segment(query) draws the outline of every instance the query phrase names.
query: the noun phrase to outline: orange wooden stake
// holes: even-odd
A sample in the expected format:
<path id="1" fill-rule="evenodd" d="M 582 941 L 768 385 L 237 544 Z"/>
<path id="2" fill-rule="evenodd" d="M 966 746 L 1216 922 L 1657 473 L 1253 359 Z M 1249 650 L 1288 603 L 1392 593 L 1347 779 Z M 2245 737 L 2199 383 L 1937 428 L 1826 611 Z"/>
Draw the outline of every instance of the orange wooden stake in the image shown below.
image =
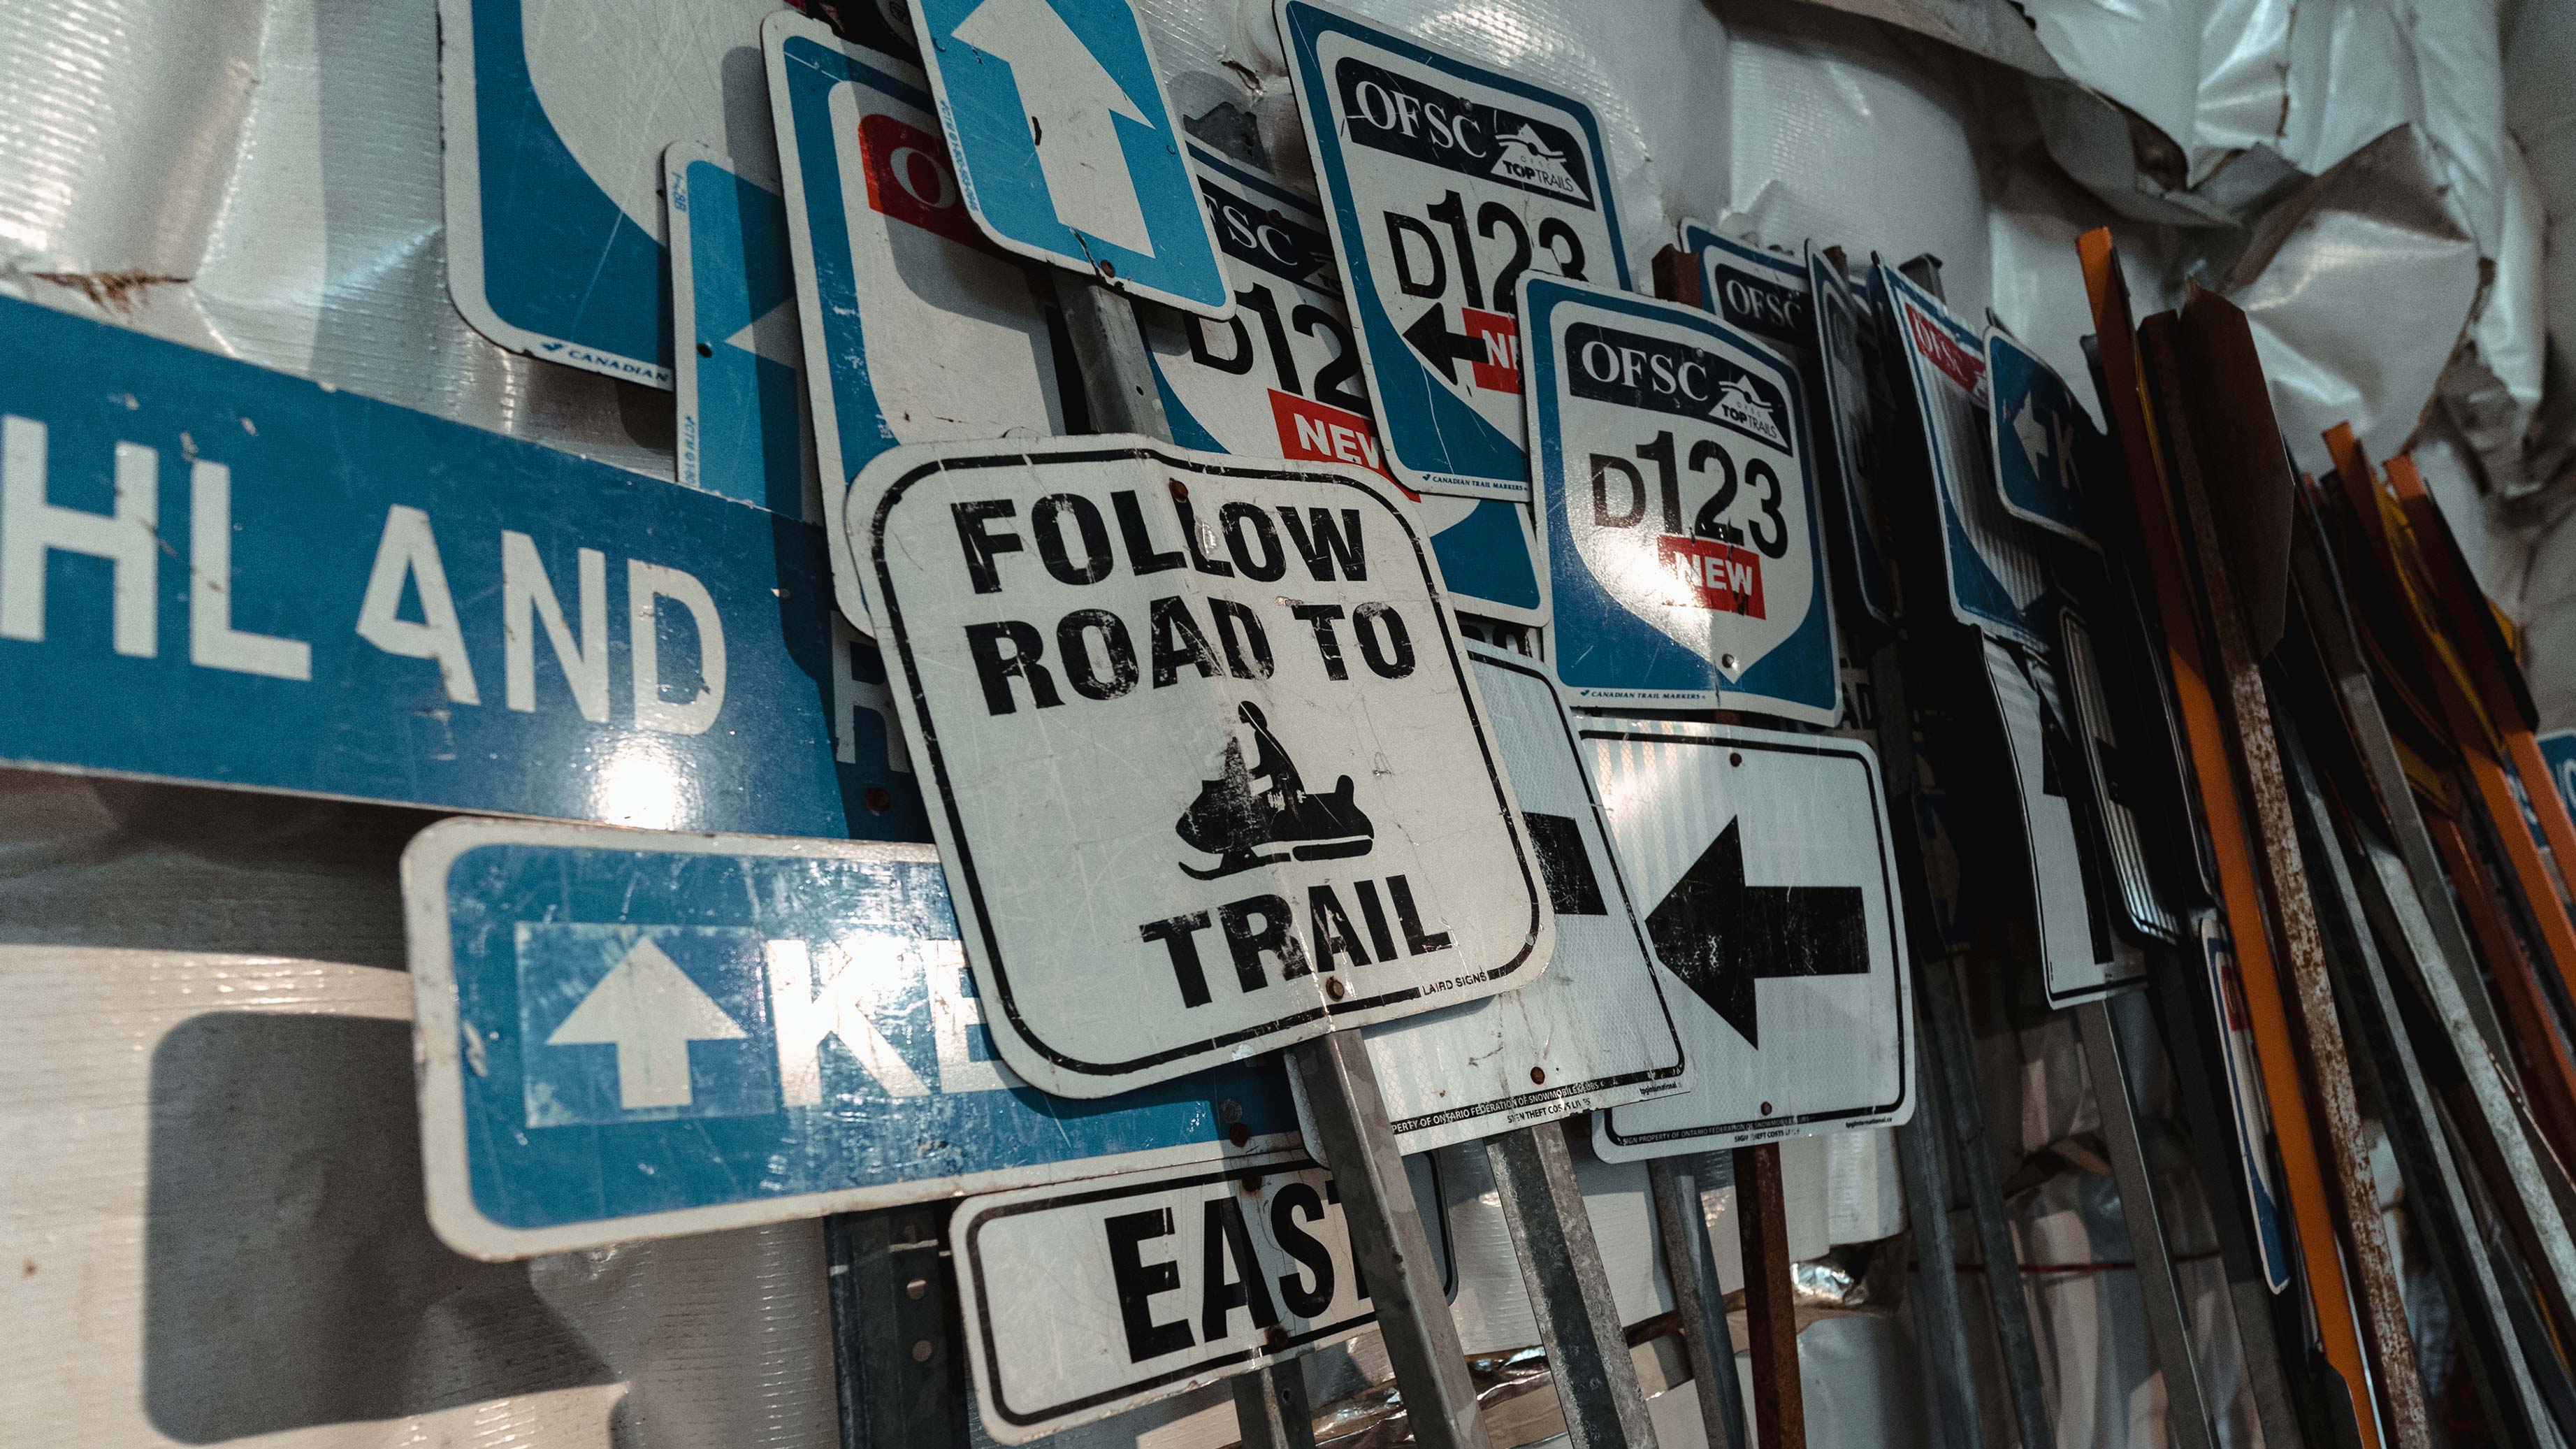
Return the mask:
<path id="1" fill-rule="evenodd" d="M 2259 876 L 2251 852 L 2245 808 L 2230 758 L 2226 727 L 2210 684 L 2175 522 L 2168 508 L 2161 442 L 2152 425 L 2124 279 L 2108 229 L 2096 229 L 2078 240 L 2113 417 L 2127 467 L 2142 545 L 2153 577 L 2172 683 L 2213 848 L 2224 911 L 2234 940 L 2293 1215 L 2324 1355 L 2338 1377 L 2366 1449 L 2380 1449 L 2384 1442 L 2336 1228 L 2334 1209 L 2281 992 Z"/>

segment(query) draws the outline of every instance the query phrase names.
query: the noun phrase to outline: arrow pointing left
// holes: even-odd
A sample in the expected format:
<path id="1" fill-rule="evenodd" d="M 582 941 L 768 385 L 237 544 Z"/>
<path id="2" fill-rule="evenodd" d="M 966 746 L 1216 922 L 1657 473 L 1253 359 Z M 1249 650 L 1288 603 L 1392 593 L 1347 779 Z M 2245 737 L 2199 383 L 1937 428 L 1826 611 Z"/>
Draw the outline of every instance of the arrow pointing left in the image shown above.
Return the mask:
<path id="1" fill-rule="evenodd" d="M 548 1046 L 612 1045 L 616 1048 L 621 1107 L 627 1111 L 690 1105 L 693 1099 L 688 1048 L 691 1041 L 745 1040 L 745 1030 L 650 939 L 640 939 L 546 1040 Z"/>
<path id="2" fill-rule="evenodd" d="M 1870 969 L 1865 892 L 1856 886 L 1751 886 L 1747 882 L 1740 820 L 1731 821 L 1650 913 L 1646 924 L 1658 958 L 1753 1048 L 1760 1049 L 1757 983 L 1767 979 L 1865 974 Z"/>

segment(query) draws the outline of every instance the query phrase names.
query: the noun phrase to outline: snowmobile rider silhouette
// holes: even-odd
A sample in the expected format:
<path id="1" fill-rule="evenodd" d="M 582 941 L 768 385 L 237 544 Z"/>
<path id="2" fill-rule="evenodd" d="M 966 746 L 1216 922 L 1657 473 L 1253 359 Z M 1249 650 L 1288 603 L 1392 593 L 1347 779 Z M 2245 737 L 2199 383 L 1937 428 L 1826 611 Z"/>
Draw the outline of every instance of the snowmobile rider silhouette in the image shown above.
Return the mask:
<path id="1" fill-rule="evenodd" d="M 1229 737 L 1220 756 L 1218 778 L 1203 780 L 1200 793 L 1176 823 L 1176 833 L 1191 848 L 1220 857 L 1214 867 L 1202 870 L 1181 861 L 1178 867 L 1195 880 L 1211 880 L 1289 858 L 1308 861 L 1365 855 L 1373 846 L 1373 823 L 1355 804 L 1351 777 L 1342 775 L 1329 795 L 1307 793 L 1296 766 L 1256 705 L 1246 700 L 1239 707 L 1238 718 L 1250 729 L 1257 754 L 1247 768 L 1239 738 Z"/>

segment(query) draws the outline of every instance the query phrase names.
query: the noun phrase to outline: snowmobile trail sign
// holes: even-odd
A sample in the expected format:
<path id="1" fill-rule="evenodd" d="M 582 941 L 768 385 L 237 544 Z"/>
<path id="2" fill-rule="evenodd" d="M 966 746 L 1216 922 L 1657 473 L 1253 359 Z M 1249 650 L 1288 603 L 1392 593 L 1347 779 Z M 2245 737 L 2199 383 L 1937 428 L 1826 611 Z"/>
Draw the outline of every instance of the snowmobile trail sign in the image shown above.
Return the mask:
<path id="1" fill-rule="evenodd" d="M 1005 1060 L 1033 1083 L 1063 1096 L 1101 1097 L 1234 1058 L 1523 986 L 1553 953 L 1554 913 L 1418 527 L 1394 485 L 1353 467 L 1249 463 L 1124 437 L 1029 445 L 947 444 L 882 454 L 848 490 L 841 522 L 894 665 L 905 736 L 939 801 L 932 812 L 968 954 Z"/>

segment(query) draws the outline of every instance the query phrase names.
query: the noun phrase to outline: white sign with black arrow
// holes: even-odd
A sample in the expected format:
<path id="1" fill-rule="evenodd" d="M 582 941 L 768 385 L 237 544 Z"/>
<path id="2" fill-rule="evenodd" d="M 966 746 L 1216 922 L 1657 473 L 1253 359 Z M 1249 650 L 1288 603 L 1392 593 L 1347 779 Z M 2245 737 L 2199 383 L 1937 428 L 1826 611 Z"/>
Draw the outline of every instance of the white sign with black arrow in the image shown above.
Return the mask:
<path id="1" fill-rule="evenodd" d="M 1914 1060 L 1901 902 L 1875 755 L 1866 744 L 1843 738 L 1737 727 L 1595 718 L 1582 729 L 1622 872 L 1646 914 L 1646 929 L 1679 1016 L 1692 1069 L 1691 1090 L 1595 1114 L 1594 1150 L 1606 1160 L 1625 1161 L 1903 1121 L 1912 1115 Z"/>
<path id="2" fill-rule="evenodd" d="M 1333 464 L 1256 464 L 1125 437 L 898 449 L 877 459 L 848 491 L 842 521 L 888 655 L 905 734 L 922 774 L 966 949 L 1005 1060 L 1036 1086 L 1060 1095 L 1095 1098 L 1317 1036 L 1479 998 L 1536 979 L 1555 947 L 1550 899 L 1410 506 L 1384 477 Z"/>

